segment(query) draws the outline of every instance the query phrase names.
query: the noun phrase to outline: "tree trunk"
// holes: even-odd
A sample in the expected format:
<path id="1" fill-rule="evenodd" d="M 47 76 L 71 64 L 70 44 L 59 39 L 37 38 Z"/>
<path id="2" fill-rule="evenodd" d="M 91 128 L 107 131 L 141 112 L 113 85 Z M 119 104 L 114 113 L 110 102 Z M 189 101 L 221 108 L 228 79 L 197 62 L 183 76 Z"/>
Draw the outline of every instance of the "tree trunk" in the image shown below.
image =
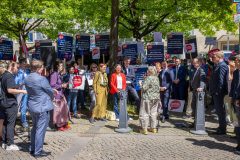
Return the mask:
<path id="1" fill-rule="evenodd" d="M 112 0 L 111 15 L 111 23 L 110 40 L 110 53 L 109 66 L 111 70 L 112 70 L 112 69 L 117 62 L 118 45 L 118 30 L 119 14 L 119 0 Z"/>

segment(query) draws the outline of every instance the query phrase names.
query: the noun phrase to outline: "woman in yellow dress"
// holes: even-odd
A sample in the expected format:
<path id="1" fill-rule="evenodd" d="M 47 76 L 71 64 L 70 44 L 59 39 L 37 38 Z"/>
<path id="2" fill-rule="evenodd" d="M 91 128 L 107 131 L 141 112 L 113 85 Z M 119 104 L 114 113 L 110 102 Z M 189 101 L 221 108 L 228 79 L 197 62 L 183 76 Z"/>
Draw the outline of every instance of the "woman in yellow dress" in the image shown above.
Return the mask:
<path id="1" fill-rule="evenodd" d="M 95 93 L 96 99 L 96 104 L 93 110 L 92 116 L 91 117 L 89 121 L 93 124 L 95 122 L 95 118 L 99 119 L 103 121 L 106 121 L 106 111 L 107 105 L 108 87 L 108 78 L 106 72 L 106 65 L 104 64 L 100 64 L 99 67 L 99 71 L 96 72 L 94 76 L 93 84 L 93 88 Z"/>

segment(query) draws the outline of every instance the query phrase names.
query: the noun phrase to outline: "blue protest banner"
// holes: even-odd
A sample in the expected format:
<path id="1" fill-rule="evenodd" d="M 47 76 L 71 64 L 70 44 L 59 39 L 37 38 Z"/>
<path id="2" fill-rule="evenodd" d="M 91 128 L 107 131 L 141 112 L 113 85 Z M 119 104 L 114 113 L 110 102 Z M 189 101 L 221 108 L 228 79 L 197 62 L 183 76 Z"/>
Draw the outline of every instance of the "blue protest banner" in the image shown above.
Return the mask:
<path id="1" fill-rule="evenodd" d="M 123 44 L 122 47 L 122 55 L 125 57 L 127 57 L 131 58 L 131 64 L 136 64 L 136 61 L 138 57 L 138 47 L 137 43 L 125 43 L 127 44 Z"/>
<path id="2" fill-rule="evenodd" d="M 147 45 L 147 63 L 150 64 L 154 64 L 156 62 L 160 62 L 164 61 L 164 44 L 162 43 L 151 43 Z"/>
<path id="3" fill-rule="evenodd" d="M 167 37 L 167 53 L 170 54 L 183 54 L 183 33 L 170 33 Z"/>
<path id="4" fill-rule="evenodd" d="M 95 43 L 96 47 L 99 47 L 100 48 L 100 52 L 101 54 L 108 55 L 110 50 L 110 35 L 108 34 L 99 34 L 95 35 Z"/>
<path id="5" fill-rule="evenodd" d="M 58 58 L 62 60 L 66 59 L 68 61 L 72 59 L 73 42 L 73 37 L 71 35 L 64 33 L 59 33 L 58 38 L 57 44 L 57 48 Z"/>
<path id="6" fill-rule="evenodd" d="M 80 34 L 76 35 L 76 44 L 75 46 L 76 50 L 75 55 L 88 55 L 90 52 L 90 35 L 84 34 Z"/>
<path id="7" fill-rule="evenodd" d="M 13 42 L 10 40 L 5 38 L 1 38 L 0 41 L 0 60 L 13 60 Z"/>
<path id="8" fill-rule="evenodd" d="M 134 70 L 135 74 L 135 77 L 134 86 L 137 91 L 140 90 L 141 90 L 140 84 L 140 80 L 142 83 L 144 80 L 144 76 L 146 75 L 148 67 L 147 65 L 141 65 L 139 66 L 132 66 Z"/>

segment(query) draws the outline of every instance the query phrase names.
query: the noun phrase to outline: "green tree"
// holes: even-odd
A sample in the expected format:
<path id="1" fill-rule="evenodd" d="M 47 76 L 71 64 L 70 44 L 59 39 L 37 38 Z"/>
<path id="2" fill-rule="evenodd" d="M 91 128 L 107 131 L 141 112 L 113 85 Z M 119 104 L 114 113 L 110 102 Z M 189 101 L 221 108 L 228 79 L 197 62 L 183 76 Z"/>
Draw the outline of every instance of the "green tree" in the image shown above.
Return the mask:
<path id="1" fill-rule="evenodd" d="M 73 10 L 71 4 L 72 0 L 61 0 L 63 1 L 55 0 L 0 0 L 0 33 L 4 34 L 10 38 L 19 40 L 20 49 L 23 43 L 24 45 L 28 37 L 28 33 L 35 30 L 35 31 L 39 30 L 46 34 L 51 38 L 56 37 L 58 31 L 72 31 L 73 27 L 75 24 L 73 21 Z"/>
<path id="2" fill-rule="evenodd" d="M 232 18 L 233 14 L 232 2 L 228 0 L 156 0 L 120 0 L 119 23 L 119 36 L 123 38 L 126 37 L 133 37 L 139 40 L 147 36 L 154 31 L 160 31 L 165 35 L 169 32 L 175 31 L 182 32 L 186 33 L 193 29 L 199 28 L 205 35 L 212 35 L 216 31 L 222 29 L 230 31 L 236 31 L 236 26 L 234 23 Z M 82 0 L 85 2 L 81 4 L 79 9 L 83 11 L 84 17 L 86 17 L 84 23 L 88 22 L 87 23 L 90 28 L 94 28 L 98 31 L 105 30 L 110 28 L 110 17 L 111 9 L 107 6 L 111 6 L 111 0 Z"/>

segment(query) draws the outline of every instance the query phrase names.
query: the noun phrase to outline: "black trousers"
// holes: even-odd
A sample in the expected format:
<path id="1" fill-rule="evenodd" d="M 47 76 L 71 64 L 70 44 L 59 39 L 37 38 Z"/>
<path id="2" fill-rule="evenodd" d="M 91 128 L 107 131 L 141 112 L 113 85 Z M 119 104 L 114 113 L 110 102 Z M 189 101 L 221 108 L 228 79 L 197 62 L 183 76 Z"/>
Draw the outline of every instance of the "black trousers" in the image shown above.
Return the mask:
<path id="1" fill-rule="evenodd" d="M 2 137 L 3 143 L 7 144 L 8 145 L 14 144 L 14 136 L 15 124 L 17 116 L 18 110 L 17 105 L 15 105 L 9 108 L 5 108 L 2 110 L 4 114 L 5 117 L 4 118 L 3 129 L 3 133 Z"/>
<path id="2" fill-rule="evenodd" d="M 221 94 L 217 95 L 213 95 L 214 107 L 216 110 L 218 116 L 219 122 L 219 128 L 217 128 L 221 131 L 225 132 L 226 130 L 227 123 L 226 122 L 226 110 L 224 106 L 224 99 L 225 95 Z"/>

